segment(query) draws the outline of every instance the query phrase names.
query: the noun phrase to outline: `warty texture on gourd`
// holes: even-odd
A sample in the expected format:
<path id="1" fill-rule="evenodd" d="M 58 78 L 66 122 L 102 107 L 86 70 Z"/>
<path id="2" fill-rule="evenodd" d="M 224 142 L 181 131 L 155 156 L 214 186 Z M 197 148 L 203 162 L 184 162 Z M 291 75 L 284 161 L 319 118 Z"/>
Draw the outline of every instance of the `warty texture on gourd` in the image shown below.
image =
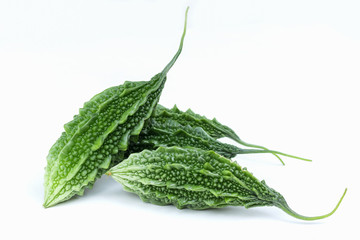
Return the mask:
<path id="1" fill-rule="evenodd" d="M 163 123 L 167 121 L 172 120 L 177 122 L 185 126 L 189 125 L 190 126 L 195 128 L 198 127 L 202 128 L 206 133 L 216 140 L 220 138 L 227 138 L 231 139 L 240 144 L 244 146 L 252 148 L 256 148 L 264 150 L 258 152 L 265 153 L 271 153 L 279 159 L 283 165 L 285 165 L 281 158 L 277 155 L 282 155 L 288 157 L 302 160 L 307 161 L 311 161 L 311 160 L 281 152 L 275 150 L 271 150 L 265 147 L 259 145 L 253 144 L 248 143 L 244 141 L 236 134 L 234 130 L 227 126 L 221 123 L 215 118 L 211 120 L 206 117 L 196 113 L 190 109 L 184 112 L 179 109 L 175 104 L 173 108 L 169 109 L 159 104 L 158 104 L 151 118 L 159 123 Z"/>
<path id="2" fill-rule="evenodd" d="M 206 151 L 194 148 L 167 147 L 161 147 L 154 151 L 146 150 L 139 153 L 131 154 L 129 158 L 110 169 L 107 173 L 123 185 L 124 190 L 137 194 L 143 201 L 159 205 L 167 205 L 172 204 L 180 209 L 185 208 L 198 209 L 219 208 L 229 206 L 244 206 L 245 208 L 265 206 L 274 206 L 281 209 L 293 217 L 304 220 L 315 220 L 324 218 L 333 214 L 340 204 L 346 192 L 346 190 L 334 210 L 327 214 L 321 216 L 311 217 L 303 216 L 295 212 L 290 208 L 282 195 L 275 190 L 266 185 L 265 181 L 260 181 L 251 173 L 245 168 L 240 167 L 237 163 L 230 160 L 212 151 Z"/>
<path id="3" fill-rule="evenodd" d="M 185 19 L 185 24 L 179 48 L 174 57 L 162 71 L 153 77 L 150 81 L 132 82 L 128 81 L 122 85 L 110 88 L 95 96 L 80 109 L 79 115 L 76 115 L 73 120 L 64 126 L 65 130 L 61 136 L 51 148 L 47 157 L 47 166 L 45 170 L 45 196 L 44 207 L 50 207 L 67 200 L 76 194 L 82 195 L 86 187 L 92 185 L 96 179 L 100 176 L 114 163 L 113 157 L 118 155 L 118 152 L 127 150 L 130 137 L 139 134 L 143 127 L 144 121 L 150 117 L 158 101 L 166 80 L 166 75 L 177 59 L 181 52 L 186 31 L 187 9 Z"/>

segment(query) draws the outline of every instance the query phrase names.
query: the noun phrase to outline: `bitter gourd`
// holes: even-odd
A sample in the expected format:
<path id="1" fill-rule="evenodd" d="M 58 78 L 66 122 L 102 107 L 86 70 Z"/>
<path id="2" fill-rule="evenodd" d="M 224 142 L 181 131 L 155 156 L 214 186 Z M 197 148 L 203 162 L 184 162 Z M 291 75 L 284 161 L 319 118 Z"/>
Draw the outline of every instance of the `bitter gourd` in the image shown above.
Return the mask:
<path id="1" fill-rule="evenodd" d="M 110 88 L 95 96 L 80 109 L 79 114 L 75 116 L 73 120 L 64 126 L 65 130 L 57 141 L 51 148 L 47 157 L 47 166 L 45 172 L 45 197 L 44 206 L 49 207 L 67 200 L 76 194 L 82 194 L 86 186 L 91 186 L 97 177 L 101 176 L 114 162 L 120 151 L 124 151 L 128 149 L 129 138 L 134 135 L 138 135 L 143 127 L 144 121 L 150 117 L 158 101 L 166 80 L 166 75 L 177 59 L 181 52 L 186 31 L 187 13 L 189 9 L 186 9 L 185 24 L 178 51 L 173 58 L 164 69 L 149 81 L 133 82 L 128 81 L 122 85 Z"/>
<path id="2" fill-rule="evenodd" d="M 151 149 L 153 150 L 160 146 L 167 147 L 174 146 L 199 148 L 205 150 L 212 150 L 225 157 L 231 158 L 239 154 L 262 153 L 272 153 L 270 151 L 259 149 L 243 149 L 236 146 L 218 141 L 213 138 L 200 127 L 191 127 L 190 125 L 184 126 L 172 119 L 161 119 L 164 121 L 158 122 L 154 118 L 150 118 L 147 122 L 146 126 L 143 129 L 136 142 L 130 144 L 130 152 L 138 152 L 145 149 Z"/>
<path id="3" fill-rule="evenodd" d="M 172 204 L 180 209 L 185 208 L 198 209 L 219 208 L 229 206 L 243 206 L 246 208 L 264 206 L 273 206 L 278 207 L 293 217 L 304 220 L 315 220 L 324 218 L 333 214 L 340 204 L 346 192 L 346 190 L 332 212 L 321 216 L 311 217 L 302 216 L 290 209 L 283 196 L 273 189 L 266 185 L 265 181 L 260 181 L 256 178 L 246 168 L 242 168 L 234 162 L 212 151 L 206 151 L 198 149 L 173 147 L 167 148 L 160 147 L 155 151 L 145 150 L 139 153 L 131 154 L 129 158 L 110 169 L 107 174 L 112 176 L 115 180 L 121 183 L 126 191 L 132 192 L 140 196 L 143 201 L 161 205 L 167 205 Z"/>
<path id="4" fill-rule="evenodd" d="M 268 148 L 258 145 L 248 143 L 244 141 L 229 127 L 220 123 L 215 117 L 211 120 L 205 117 L 195 113 L 190 109 L 184 112 L 178 109 L 178 108 L 175 104 L 173 108 L 169 109 L 159 104 L 158 104 L 153 114 L 152 118 L 159 122 L 164 122 L 170 119 L 178 122 L 183 125 L 189 125 L 193 127 L 200 127 L 206 131 L 209 135 L 215 139 L 226 137 L 233 140 L 238 143 L 244 146 L 252 148 L 257 148 L 262 149 L 271 153 L 279 159 L 284 166 L 284 163 L 278 155 L 281 155 L 302 160 L 307 161 L 312 161 L 309 159 L 303 158 L 277 151 L 273 150 L 269 150 Z"/>

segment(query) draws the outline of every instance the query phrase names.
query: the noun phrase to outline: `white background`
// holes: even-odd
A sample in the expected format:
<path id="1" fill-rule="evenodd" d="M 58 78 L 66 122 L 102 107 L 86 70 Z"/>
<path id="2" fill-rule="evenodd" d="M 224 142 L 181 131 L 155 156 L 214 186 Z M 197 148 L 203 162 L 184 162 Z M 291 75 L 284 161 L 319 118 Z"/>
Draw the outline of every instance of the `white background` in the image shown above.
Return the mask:
<path id="1" fill-rule="evenodd" d="M 1 110 L 0 239 L 128 239 L 214 239 L 218 238 L 249 239 L 359 239 L 359 189 L 359 142 L 360 18 L 360 5 L 358 1 L 229 1 L 106 0 L 102 1 L 13 1 L 1 0 L 0 7 L 0 97 Z M 43 209 L 43 178 L 47 152 L 62 132 L 64 124 L 72 119 L 84 102 L 100 91 L 128 80 L 147 80 L 163 69 L 177 49 L 182 31 L 185 10 L 189 4 L 188 30 L 183 52 L 169 74 L 160 102 L 169 108 L 176 103 L 180 109 L 185 110 L 190 107 L 196 112 L 218 120 L 234 129 L 243 140 L 315 160 L 311 163 L 283 157 L 287 166 L 283 166 L 271 155 L 236 156 L 236 160 L 283 195 L 294 210 L 304 215 L 322 215 L 332 210 L 347 186 L 348 192 L 337 212 L 331 217 L 315 222 L 304 222 L 293 218 L 278 209 L 269 207 L 249 209 L 238 207 L 202 211 L 179 210 L 172 206 L 162 207 L 143 203 L 138 197 L 123 191 L 121 186 L 109 177 L 103 177 L 84 196 L 48 209 Z"/>

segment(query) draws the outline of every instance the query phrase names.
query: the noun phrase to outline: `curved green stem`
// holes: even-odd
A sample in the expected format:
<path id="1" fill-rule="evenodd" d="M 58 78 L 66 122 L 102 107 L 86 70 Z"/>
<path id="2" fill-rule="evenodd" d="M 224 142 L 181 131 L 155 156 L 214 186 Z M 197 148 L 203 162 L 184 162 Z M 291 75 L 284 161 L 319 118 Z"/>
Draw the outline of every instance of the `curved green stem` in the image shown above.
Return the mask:
<path id="1" fill-rule="evenodd" d="M 280 161 L 284 166 L 285 164 L 279 156 L 275 153 L 272 152 L 274 151 L 269 150 L 269 149 L 262 146 L 251 144 L 247 143 L 243 141 L 239 138 L 234 139 L 240 144 L 241 144 L 247 147 L 257 148 L 269 151 L 272 151 L 268 153 L 271 153 L 280 160 Z"/>
<path id="2" fill-rule="evenodd" d="M 300 157 L 288 154 L 273 150 L 269 150 L 271 153 L 280 155 L 288 157 L 297 159 L 305 161 L 312 162 L 312 160 L 310 159 Z"/>
<path id="3" fill-rule="evenodd" d="M 285 201 L 276 205 L 278 207 L 288 214 L 296 218 L 303 220 L 309 221 L 322 219 L 330 216 L 337 210 L 343 199 L 347 191 L 347 188 L 346 188 L 342 196 L 334 209 L 329 213 L 324 215 L 311 217 L 304 216 L 299 214 L 295 212 L 291 209 L 290 208 Z"/>
<path id="4" fill-rule="evenodd" d="M 265 150 L 263 153 L 270 153 L 277 157 L 281 162 L 284 166 L 285 164 L 282 160 L 278 155 L 280 155 L 284 156 L 301 160 L 306 161 L 312 162 L 312 160 L 305 158 L 300 157 L 288 154 L 273 150 L 271 150 L 265 147 L 257 145 L 247 143 L 243 141 L 239 138 L 237 138 L 236 141 L 237 142 L 247 147 L 257 148 Z"/>

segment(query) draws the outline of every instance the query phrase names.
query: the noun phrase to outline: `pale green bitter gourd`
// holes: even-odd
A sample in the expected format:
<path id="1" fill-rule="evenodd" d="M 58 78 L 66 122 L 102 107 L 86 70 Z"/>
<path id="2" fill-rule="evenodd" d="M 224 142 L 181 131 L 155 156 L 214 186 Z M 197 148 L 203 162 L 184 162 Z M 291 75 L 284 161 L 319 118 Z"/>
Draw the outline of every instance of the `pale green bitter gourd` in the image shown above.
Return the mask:
<path id="1" fill-rule="evenodd" d="M 107 173 L 123 185 L 124 190 L 138 194 L 143 201 L 159 205 L 167 205 L 171 204 L 180 209 L 185 208 L 197 209 L 220 208 L 228 206 L 244 206 L 245 208 L 265 206 L 274 206 L 279 208 L 293 217 L 304 220 L 315 220 L 324 218 L 333 214 L 340 204 L 346 192 L 344 192 L 340 200 L 334 209 L 329 213 L 324 215 L 312 217 L 303 216 L 295 212 L 290 208 L 282 195 L 275 190 L 266 185 L 265 181 L 260 181 L 251 173 L 245 168 L 240 167 L 237 163 L 230 160 L 212 151 L 208 151 L 192 148 L 188 148 L 172 147 L 168 148 L 161 147 L 154 151 L 145 150 L 139 153 L 131 154 L 129 158 L 110 169 Z"/>

